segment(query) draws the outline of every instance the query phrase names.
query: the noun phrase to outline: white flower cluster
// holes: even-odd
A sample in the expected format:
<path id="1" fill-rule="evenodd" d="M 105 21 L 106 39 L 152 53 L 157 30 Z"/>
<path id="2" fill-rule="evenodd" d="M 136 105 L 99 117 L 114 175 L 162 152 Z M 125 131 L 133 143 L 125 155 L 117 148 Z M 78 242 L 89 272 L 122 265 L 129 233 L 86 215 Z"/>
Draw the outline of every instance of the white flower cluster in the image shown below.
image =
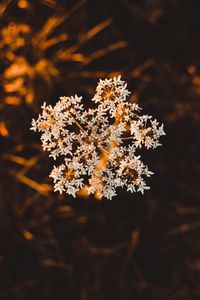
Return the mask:
<path id="1" fill-rule="evenodd" d="M 81 97 L 61 97 L 54 107 L 50 105 L 43 104 L 42 111 L 37 120 L 32 120 L 31 130 L 42 132 L 41 137 L 43 149 L 50 152 L 50 156 L 63 163 L 54 167 L 50 175 L 54 181 L 54 191 L 65 192 L 75 197 L 78 192 L 85 191 L 89 194 L 94 194 L 99 198 L 104 197 L 110 199 L 117 195 L 116 189 L 120 187 L 125 188 L 131 192 L 139 191 L 144 194 L 144 190 L 149 189 L 144 180 L 144 176 L 150 177 L 153 173 L 149 171 L 147 166 L 142 163 L 140 155 L 135 154 L 143 147 L 156 149 L 155 148 L 161 145 L 158 141 L 160 136 L 164 135 L 163 125 L 159 125 L 156 119 L 152 120 L 152 116 L 144 115 L 140 115 L 140 109 L 137 104 L 127 102 L 127 98 L 130 93 L 126 88 L 126 84 L 120 76 L 110 79 L 100 80 L 97 86 L 95 96 L 91 99 L 96 103 L 96 107 L 92 109 L 84 110 Z"/>

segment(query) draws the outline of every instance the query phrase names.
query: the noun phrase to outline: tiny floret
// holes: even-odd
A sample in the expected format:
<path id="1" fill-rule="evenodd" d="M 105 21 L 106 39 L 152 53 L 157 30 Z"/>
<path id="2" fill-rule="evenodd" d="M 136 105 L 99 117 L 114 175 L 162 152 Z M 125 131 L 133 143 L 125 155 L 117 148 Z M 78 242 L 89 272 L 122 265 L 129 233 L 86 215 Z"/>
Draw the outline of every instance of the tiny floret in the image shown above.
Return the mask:
<path id="1" fill-rule="evenodd" d="M 96 105 L 94 108 L 84 109 L 82 98 L 76 95 L 73 97 L 61 97 L 54 107 L 45 103 L 42 106 L 42 111 L 37 120 L 32 119 L 31 130 L 41 132 L 41 138 L 43 150 L 48 151 L 50 156 L 57 162 L 62 163 L 54 166 L 50 175 L 53 179 L 54 183 L 54 191 L 61 193 L 66 193 L 75 197 L 86 191 L 88 195 L 93 193 L 97 199 L 104 197 L 110 200 L 117 195 L 118 188 L 124 188 L 131 193 L 138 192 L 144 193 L 144 191 L 151 188 L 145 184 L 145 177 L 149 177 L 153 174 L 141 160 L 140 149 L 143 147 L 147 149 L 154 149 L 161 145 L 159 141 L 160 137 L 165 134 L 162 123 L 161 126 L 158 121 L 151 116 L 147 115 L 140 115 L 141 108 L 135 103 L 128 102 L 128 98 L 130 93 L 127 89 L 127 85 L 119 76 L 110 79 L 100 80 L 97 86 L 95 96 L 91 99 Z"/>

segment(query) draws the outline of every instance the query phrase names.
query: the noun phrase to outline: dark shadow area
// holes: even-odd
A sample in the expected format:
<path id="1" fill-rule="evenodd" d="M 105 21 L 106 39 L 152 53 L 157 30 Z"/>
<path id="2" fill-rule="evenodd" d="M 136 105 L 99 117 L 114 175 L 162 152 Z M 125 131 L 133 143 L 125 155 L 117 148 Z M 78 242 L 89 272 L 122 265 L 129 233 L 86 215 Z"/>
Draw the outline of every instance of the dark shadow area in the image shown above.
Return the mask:
<path id="1" fill-rule="evenodd" d="M 0 300 L 54 300 L 58 299 L 87 300 L 195 300 L 200 299 L 200 250 L 199 159 L 199 128 L 200 112 L 199 108 L 200 86 L 200 1 L 173 0 L 108 0 L 87 1 L 53 0 L 1 0 L 0 5 L 0 218 Z M 53 184 L 49 174 L 54 161 L 41 148 L 39 135 L 30 131 L 31 119 L 38 116 L 42 102 L 54 105 L 60 96 L 82 95 L 88 108 L 99 78 L 111 77 L 119 74 L 128 82 L 128 89 L 132 92 L 130 101 L 139 103 L 145 114 L 151 114 L 164 124 L 166 135 L 161 141 L 163 146 L 144 154 L 145 162 L 155 174 L 148 182 L 152 189 L 143 195 L 128 193 L 122 190 L 112 201 L 106 200 L 99 201 L 93 198 L 74 198 L 52 192 Z"/>

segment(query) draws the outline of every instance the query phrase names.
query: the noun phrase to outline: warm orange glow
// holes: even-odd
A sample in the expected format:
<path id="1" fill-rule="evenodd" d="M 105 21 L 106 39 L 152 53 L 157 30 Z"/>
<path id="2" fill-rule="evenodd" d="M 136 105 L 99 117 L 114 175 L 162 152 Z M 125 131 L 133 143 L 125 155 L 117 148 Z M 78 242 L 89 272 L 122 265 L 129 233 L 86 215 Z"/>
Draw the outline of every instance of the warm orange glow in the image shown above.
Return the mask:
<path id="1" fill-rule="evenodd" d="M 3 14 L 6 8 L 6 3 L 0 3 L 0 15 L 4 15 Z"/>
<path id="2" fill-rule="evenodd" d="M 42 41 L 39 43 L 37 38 L 33 39 L 33 43 L 37 44 L 40 49 L 45 50 L 55 45 L 60 42 L 64 42 L 64 41 L 68 40 L 68 34 L 61 34 L 57 36 L 46 40 L 46 39 Z"/>
<path id="3" fill-rule="evenodd" d="M 25 239 L 29 240 L 29 241 L 34 239 L 34 237 L 30 231 L 25 230 L 24 232 L 23 230 L 23 235 Z"/>
<path id="4" fill-rule="evenodd" d="M 31 75 L 33 71 L 32 72 L 31 68 L 25 58 L 21 57 L 18 57 L 13 64 L 9 67 L 8 67 L 4 73 L 4 75 L 6 79 L 12 79 L 20 76 L 24 76 L 25 74 L 29 74 Z"/>
<path id="5" fill-rule="evenodd" d="M 91 29 L 85 34 L 81 35 L 80 39 L 82 40 L 83 39 L 91 39 L 97 34 L 112 23 L 112 20 L 110 19 L 106 19 L 106 20 L 100 23 Z"/>
<path id="6" fill-rule="evenodd" d="M 20 97 L 14 96 L 9 96 L 11 97 L 6 97 L 5 99 L 5 103 L 9 105 L 20 105 L 21 103 L 20 99 L 18 98 Z"/>
<path id="7" fill-rule="evenodd" d="M 107 154 L 106 156 L 104 152 L 102 152 L 102 154 L 98 163 L 96 167 L 97 173 L 99 172 L 97 171 L 103 170 L 106 166 L 107 162 L 109 158 L 109 157 Z M 95 199 L 100 200 L 102 199 L 102 196 L 99 191 L 96 191 L 95 194 Z M 102 184 L 103 186 L 103 183 Z"/>
<path id="8" fill-rule="evenodd" d="M 14 61 L 15 57 L 15 54 L 11 51 L 7 51 L 6 53 L 6 57 L 9 61 L 13 62 L 11 61 Z"/>
<path id="9" fill-rule="evenodd" d="M 9 134 L 9 132 L 7 128 L 6 127 L 5 123 L 4 122 L 0 122 L 0 135 L 4 137 L 7 137 Z"/>
<path id="10" fill-rule="evenodd" d="M 14 155 L 9 155 L 11 156 L 7 155 L 4 155 L 4 158 L 7 160 L 17 163 L 17 164 L 26 166 L 27 164 L 27 160 L 24 158 L 20 156 Z"/>
<path id="11" fill-rule="evenodd" d="M 8 26 L 3 28 L 1 32 L 1 44 L 9 45 L 12 50 L 16 50 L 17 49 L 25 44 L 25 39 L 24 35 L 30 32 L 30 27 L 26 24 L 21 24 L 9 23 Z"/>
<path id="12" fill-rule="evenodd" d="M 105 167 L 108 160 L 108 156 L 103 153 L 101 156 L 99 161 L 97 165 L 96 164 L 96 168 L 98 171 L 103 169 Z"/>
<path id="13" fill-rule="evenodd" d="M 16 174 L 17 179 L 24 184 L 32 188 L 44 196 L 47 196 L 48 194 L 52 189 L 51 185 L 47 184 L 41 184 L 29 178 L 23 174 L 21 173 L 17 173 L 19 174 Z"/>
<path id="14" fill-rule="evenodd" d="M 106 166 L 108 159 L 109 158 L 107 154 L 106 156 L 105 154 L 102 150 L 102 153 L 99 161 L 97 165 L 96 166 L 96 171 L 98 174 L 98 171 L 103 170 Z M 77 192 L 77 195 L 81 197 L 86 198 L 89 196 L 86 184 L 81 190 Z M 100 200 L 102 197 L 98 191 L 96 191 L 94 195 L 94 197 L 98 200 Z M 103 186 L 103 183 L 102 184 Z"/>
<path id="15" fill-rule="evenodd" d="M 192 81 L 194 84 L 200 85 L 200 76 L 196 76 L 198 75 L 194 76 L 194 77 Z"/>
<path id="16" fill-rule="evenodd" d="M 102 199 L 102 195 L 98 192 L 100 191 L 96 191 L 95 194 L 95 199 L 100 200 Z"/>
<path id="17" fill-rule="evenodd" d="M 27 104 L 29 104 L 33 103 L 34 99 L 34 97 L 33 93 L 28 93 L 25 98 Z"/>
<path id="18" fill-rule="evenodd" d="M 9 83 L 5 84 L 4 87 L 5 91 L 8 92 L 16 92 L 21 89 L 24 81 L 23 78 L 18 78 L 14 80 Z"/>
<path id="19" fill-rule="evenodd" d="M 87 185 L 83 186 L 83 188 L 77 192 L 77 196 L 85 198 L 88 198 L 89 196 L 89 194 L 87 190 L 87 186 L 85 186 Z"/>
<path id="20" fill-rule="evenodd" d="M 61 213 L 65 214 L 66 212 L 66 214 L 72 212 L 72 208 L 68 205 L 62 206 L 64 205 L 60 206 L 57 208 L 57 209 L 59 213 Z"/>
<path id="21" fill-rule="evenodd" d="M 111 148 L 115 148 L 117 145 L 115 141 L 113 140 L 110 141 L 110 146 Z"/>
<path id="22" fill-rule="evenodd" d="M 79 62 L 83 62 L 87 60 L 87 59 L 83 54 L 79 53 L 74 53 L 76 54 L 71 55 L 71 60 Z"/>
<path id="23" fill-rule="evenodd" d="M 189 66 L 187 70 L 188 72 L 188 73 L 192 74 L 192 75 L 196 73 L 196 67 L 192 65 L 190 66 Z"/>
<path id="24" fill-rule="evenodd" d="M 26 9 L 28 6 L 28 2 L 25 0 L 19 0 L 18 3 L 18 7 L 24 9 Z"/>
<path id="25" fill-rule="evenodd" d="M 74 170 L 70 168 L 69 170 L 68 168 L 68 170 L 65 174 L 68 179 L 73 178 L 74 172 Z"/>

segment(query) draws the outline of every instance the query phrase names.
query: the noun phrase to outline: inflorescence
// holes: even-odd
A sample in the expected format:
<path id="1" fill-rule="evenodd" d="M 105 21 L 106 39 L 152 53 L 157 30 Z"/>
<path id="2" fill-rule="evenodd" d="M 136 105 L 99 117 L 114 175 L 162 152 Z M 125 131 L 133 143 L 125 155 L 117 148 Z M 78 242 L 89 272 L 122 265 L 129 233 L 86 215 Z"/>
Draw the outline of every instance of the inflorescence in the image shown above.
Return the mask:
<path id="1" fill-rule="evenodd" d="M 130 93 L 127 89 L 127 85 L 119 76 L 111 79 L 100 80 L 96 89 L 96 93 L 92 99 L 95 103 L 97 107 L 91 109 L 85 110 L 82 103 L 82 97 L 61 97 L 54 107 L 50 105 L 43 104 L 42 111 L 37 120 L 33 119 L 31 130 L 41 132 L 41 138 L 43 149 L 49 152 L 51 157 L 55 160 L 62 159 L 62 164 L 54 166 L 50 176 L 54 181 L 54 191 L 65 192 L 74 196 L 75 198 L 78 193 L 81 195 L 81 191 L 85 191 L 89 194 L 94 194 L 98 198 L 104 197 L 110 199 L 117 195 L 116 188 L 125 188 L 132 193 L 140 191 L 142 193 L 151 188 L 146 185 L 144 178 L 149 177 L 153 174 L 141 160 L 141 156 L 137 154 L 138 150 L 144 147 L 148 149 L 160 146 L 159 140 L 160 136 L 165 135 L 163 128 L 152 116 L 139 114 L 141 109 L 137 104 L 127 102 L 127 98 Z"/>

